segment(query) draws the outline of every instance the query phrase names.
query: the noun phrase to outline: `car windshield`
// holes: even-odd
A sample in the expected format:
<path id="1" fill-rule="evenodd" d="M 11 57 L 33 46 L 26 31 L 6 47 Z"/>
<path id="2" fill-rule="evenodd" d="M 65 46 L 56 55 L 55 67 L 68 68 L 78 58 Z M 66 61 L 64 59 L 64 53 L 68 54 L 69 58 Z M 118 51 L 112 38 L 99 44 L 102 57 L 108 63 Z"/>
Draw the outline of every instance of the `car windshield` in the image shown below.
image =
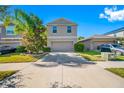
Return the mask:
<path id="1" fill-rule="evenodd" d="M 112 46 L 116 48 L 120 48 L 121 46 L 117 44 L 113 44 Z"/>
<path id="2" fill-rule="evenodd" d="M 102 47 L 110 48 L 110 45 L 105 44 L 103 45 L 100 46 Z"/>

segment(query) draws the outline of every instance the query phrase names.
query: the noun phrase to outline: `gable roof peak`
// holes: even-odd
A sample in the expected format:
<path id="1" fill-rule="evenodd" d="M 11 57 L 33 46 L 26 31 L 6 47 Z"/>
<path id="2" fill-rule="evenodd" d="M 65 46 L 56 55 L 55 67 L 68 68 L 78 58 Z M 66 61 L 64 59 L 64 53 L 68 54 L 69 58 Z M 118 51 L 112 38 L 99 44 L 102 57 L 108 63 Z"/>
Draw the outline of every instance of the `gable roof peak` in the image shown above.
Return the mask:
<path id="1" fill-rule="evenodd" d="M 57 19 L 53 21 L 48 23 L 47 25 L 56 24 L 66 24 L 73 25 L 77 25 L 77 24 L 71 21 L 64 18 L 61 18 Z"/>

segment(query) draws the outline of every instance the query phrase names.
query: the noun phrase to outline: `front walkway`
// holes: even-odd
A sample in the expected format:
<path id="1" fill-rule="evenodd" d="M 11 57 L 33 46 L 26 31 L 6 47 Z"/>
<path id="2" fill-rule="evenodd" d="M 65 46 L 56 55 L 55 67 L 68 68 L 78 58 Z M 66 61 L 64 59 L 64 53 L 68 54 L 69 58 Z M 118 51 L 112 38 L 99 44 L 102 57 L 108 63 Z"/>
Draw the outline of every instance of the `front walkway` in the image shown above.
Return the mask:
<path id="1" fill-rule="evenodd" d="M 101 67 L 105 68 L 118 67 L 116 68 L 120 67 L 124 68 L 124 61 L 108 61 L 104 62 L 98 62 L 97 66 L 98 65 Z"/>
<path id="2" fill-rule="evenodd" d="M 90 62 L 88 62 L 84 59 L 78 56 L 77 57 L 75 53 L 50 53 L 50 54 L 46 56 L 42 59 L 35 63 L 24 63 L 27 65 L 21 65 L 21 63 L 15 64 L 14 63 L 7 66 L 3 64 L 0 64 L 0 69 L 4 70 L 3 68 L 7 69 L 11 69 L 15 67 L 16 68 L 21 69 L 15 76 L 14 74 L 14 78 L 10 78 L 12 79 L 12 81 L 16 82 L 15 87 L 31 87 L 35 88 L 42 87 L 40 88 L 47 87 L 79 87 L 84 88 L 88 87 L 89 88 L 98 87 L 102 88 L 107 87 L 105 88 L 116 87 L 124 87 L 124 79 L 112 73 L 105 70 L 103 69 L 106 67 L 124 67 L 124 62 L 105 62 L 107 63 L 100 62 L 97 64 Z M 7 84 L 6 84 L 2 87 L 6 87 Z"/>

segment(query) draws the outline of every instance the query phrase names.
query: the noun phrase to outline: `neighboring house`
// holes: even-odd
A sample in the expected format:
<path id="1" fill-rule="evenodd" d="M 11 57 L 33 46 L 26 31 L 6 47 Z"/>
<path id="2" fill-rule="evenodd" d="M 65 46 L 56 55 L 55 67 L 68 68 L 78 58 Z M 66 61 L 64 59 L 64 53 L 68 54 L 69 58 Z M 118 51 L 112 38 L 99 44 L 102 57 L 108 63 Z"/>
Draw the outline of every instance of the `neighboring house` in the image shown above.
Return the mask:
<path id="1" fill-rule="evenodd" d="M 116 30 L 105 33 L 104 35 L 117 37 L 123 37 L 124 39 L 124 27 L 117 29 Z"/>
<path id="2" fill-rule="evenodd" d="M 21 45 L 21 37 L 14 32 L 14 24 L 11 23 L 9 26 L 5 27 L 1 24 L 0 27 L 0 46 L 9 46 L 16 47 L 20 45 Z"/>
<path id="3" fill-rule="evenodd" d="M 65 18 L 61 18 L 59 19 L 58 19 L 54 21 L 47 24 L 48 34 L 47 46 L 51 48 L 52 51 L 73 51 L 74 49 L 73 47 L 74 45 L 77 41 L 77 24 L 68 20 L 64 19 Z"/>
<path id="4" fill-rule="evenodd" d="M 85 39 L 78 42 L 82 42 L 85 46 L 85 49 L 88 50 L 97 50 L 97 47 L 102 44 L 110 44 L 111 42 L 111 44 L 115 43 L 116 38 L 112 36 L 99 35 L 95 35 L 93 36 L 92 36 L 86 39 Z"/>

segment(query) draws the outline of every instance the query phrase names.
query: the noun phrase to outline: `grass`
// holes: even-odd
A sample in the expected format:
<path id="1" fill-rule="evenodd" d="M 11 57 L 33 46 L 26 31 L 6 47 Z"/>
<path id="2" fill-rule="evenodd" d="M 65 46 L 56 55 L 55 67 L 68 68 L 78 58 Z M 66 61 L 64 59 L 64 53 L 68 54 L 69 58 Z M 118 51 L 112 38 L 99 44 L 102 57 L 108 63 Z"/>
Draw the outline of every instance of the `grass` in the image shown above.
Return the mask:
<path id="1" fill-rule="evenodd" d="M 97 51 L 83 51 L 85 52 L 80 52 L 79 55 L 86 59 L 90 61 L 104 61 L 101 57 L 100 53 L 101 55 L 101 53 Z"/>
<path id="2" fill-rule="evenodd" d="M 107 68 L 105 69 L 113 73 L 122 77 L 123 79 L 124 77 L 124 68 Z"/>
<path id="3" fill-rule="evenodd" d="M 11 53 L 12 54 L 1 55 L 0 58 L 0 63 L 14 63 L 27 62 L 35 62 L 40 58 L 44 55 L 43 54 L 41 55 L 35 55 L 25 54 Z"/>
<path id="4" fill-rule="evenodd" d="M 98 51 L 91 50 L 93 51 L 86 51 L 82 52 L 82 53 L 90 55 L 98 55 L 102 54 Z"/>
<path id="5" fill-rule="evenodd" d="M 100 55 L 95 55 L 83 54 L 83 53 L 79 55 L 86 59 L 90 61 L 104 61 L 101 57 Z"/>
<path id="6" fill-rule="evenodd" d="M 18 71 L 0 71 L 0 81 L 6 78 L 7 77 L 8 77 L 16 73 Z"/>
<path id="7" fill-rule="evenodd" d="M 92 50 L 94 51 L 89 51 L 79 52 L 79 55 L 90 61 L 106 61 L 101 58 L 101 52 L 96 51 Z M 118 56 L 112 59 L 110 60 L 115 61 L 124 61 L 124 56 Z"/>
<path id="8" fill-rule="evenodd" d="M 111 60 L 118 61 L 124 61 L 124 56 L 118 56 L 115 58 Z"/>

